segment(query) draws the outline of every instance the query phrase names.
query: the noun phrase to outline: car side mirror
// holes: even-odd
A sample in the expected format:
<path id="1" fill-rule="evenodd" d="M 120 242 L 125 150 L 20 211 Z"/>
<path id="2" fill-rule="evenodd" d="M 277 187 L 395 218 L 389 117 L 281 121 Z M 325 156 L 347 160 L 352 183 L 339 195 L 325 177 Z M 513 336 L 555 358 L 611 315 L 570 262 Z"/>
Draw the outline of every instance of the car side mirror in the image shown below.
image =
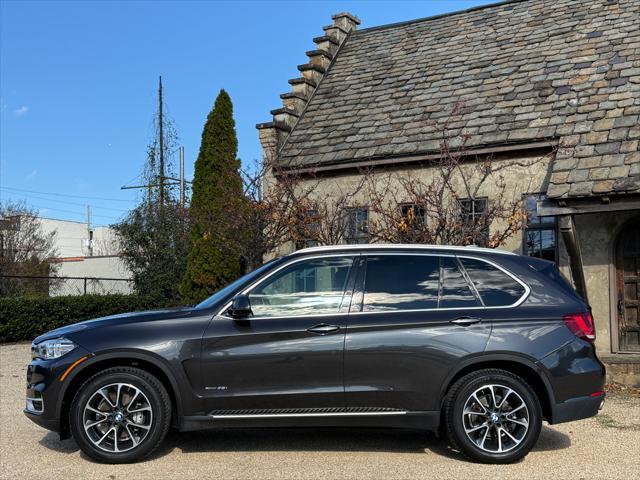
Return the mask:
<path id="1" fill-rule="evenodd" d="M 248 295 L 244 294 L 238 294 L 233 298 L 231 307 L 228 312 L 232 318 L 237 319 L 245 319 L 252 315 L 251 305 L 250 300 Z"/>

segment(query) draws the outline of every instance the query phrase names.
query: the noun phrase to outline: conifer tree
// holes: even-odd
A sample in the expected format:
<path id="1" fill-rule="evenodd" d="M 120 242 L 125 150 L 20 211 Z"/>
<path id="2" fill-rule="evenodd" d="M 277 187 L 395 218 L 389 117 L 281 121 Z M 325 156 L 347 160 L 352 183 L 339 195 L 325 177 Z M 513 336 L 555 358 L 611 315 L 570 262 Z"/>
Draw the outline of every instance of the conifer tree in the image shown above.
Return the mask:
<path id="1" fill-rule="evenodd" d="M 238 277 L 242 272 L 240 248 L 243 226 L 242 210 L 245 206 L 245 198 L 243 194 L 243 184 L 240 172 L 240 161 L 237 157 L 237 142 L 232 101 L 226 91 L 221 90 L 208 117 L 203 130 L 200 150 L 195 166 L 191 204 L 189 209 L 190 227 L 189 235 L 190 239 L 186 271 L 179 288 L 184 302 L 198 302 Z"/>

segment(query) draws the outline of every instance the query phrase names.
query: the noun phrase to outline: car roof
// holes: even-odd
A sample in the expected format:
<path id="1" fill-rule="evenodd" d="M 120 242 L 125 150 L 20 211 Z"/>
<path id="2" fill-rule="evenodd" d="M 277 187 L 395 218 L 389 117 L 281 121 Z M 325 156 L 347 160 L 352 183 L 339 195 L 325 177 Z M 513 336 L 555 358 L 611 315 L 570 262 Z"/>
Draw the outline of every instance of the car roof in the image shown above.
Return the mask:
<path id="1" fill-rule="evenodd" d="M 500 249 L 495 249 L 479 247 L 474 245 L 464 246 L 442 245 L 410 244 L 357 244 L 353 245 L 338 245 L 311 247 L 298 250 L 289 255 L 301 255 L 313 253 L 326 253 L 339 251 L 342 252 L 354 251 L 361 252 L 390 250 L 395 251 L 445 251 L 463 253 L 467 253 L 471 252 L 489 254 L 517 255 L 515 253 Z"/>

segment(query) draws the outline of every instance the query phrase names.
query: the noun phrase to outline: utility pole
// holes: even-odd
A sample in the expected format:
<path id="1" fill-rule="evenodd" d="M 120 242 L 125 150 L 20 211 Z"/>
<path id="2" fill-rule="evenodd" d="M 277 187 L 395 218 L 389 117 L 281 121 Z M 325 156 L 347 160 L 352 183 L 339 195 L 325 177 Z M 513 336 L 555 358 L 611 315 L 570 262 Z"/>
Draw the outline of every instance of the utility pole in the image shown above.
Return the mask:
<path id="1" fill-rule="evenodd" d="M 164 189 L 165 170 L 164 159 L 164 145 L 163 122 L 163 109 L 162 86 L 162 78 L 160 75 L 159 80 L 159 88 L 158 92 L 159 100 L 159 170 L 159 182 L 160 188 L 159 197 L 161 209 L 164 205 L 164 198 L 165 194 Z"/>
<path id="2" fill-rule="evenodd" d="M 184 146 L 180 146 L 180 181 L 179 179 L 180 186 L 180 204 L 184 209 L 185 203 L 185 189 L 184 166 Z"/>
<path id="3" fill-rule="evenodd" d="M 87 250 L 88 256 L 92 256 L 93 254 L 92 242 L 93 236 L 91 226 L 91 215 L 90 206 L 88 203 L 86 207 L 87 223 Z"/>
<path id="4" fill-rule="evenodd" d="M 163 96 L 162 77 L 159 75 L 158 102 L 158 135 L 159 153 L 158 157 L 159 163 L 157 176 L 154 171 L 150 176 L 146 185 L 126 185 L 121 187 L 122 190 L 133 189 L 147 189 L 149 193 L 149 198 L 153 198 L 151 194 L 154 188 L 159 188 L 159 193 L 158 197 L 161 210 L 165 202 L 167 195 L 166 186 L 180 185 L 180 202 L 184 207 L 186 200 L 186 189 L 185 184 L 190 184 L 191 182 L 184 179 L 184 147 L 180 147 L 180 179 L 168 176 L 165 173 L 166 166 L 165 161 L 164 125 L 163 104 Z"/>

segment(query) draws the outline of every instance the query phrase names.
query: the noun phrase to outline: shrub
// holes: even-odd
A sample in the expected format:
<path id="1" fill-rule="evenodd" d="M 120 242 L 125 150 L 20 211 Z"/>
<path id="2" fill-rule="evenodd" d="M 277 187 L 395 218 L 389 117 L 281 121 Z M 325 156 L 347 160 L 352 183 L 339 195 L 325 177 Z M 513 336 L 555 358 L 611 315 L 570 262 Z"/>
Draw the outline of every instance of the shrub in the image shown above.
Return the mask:
<path id="1" fill-rule="evenodd" d="M 30 340 L 47 331 L 84 320 L 133 311 L 141 311 L 164 306 L 147 298 L 134 295 L 127 295 L 116 294 L 112 295 L 92 295 L 49 297 L 30 297 L 26 296 L 18 297 L 0 298 L 0 342 L 12 342 Z"/>

